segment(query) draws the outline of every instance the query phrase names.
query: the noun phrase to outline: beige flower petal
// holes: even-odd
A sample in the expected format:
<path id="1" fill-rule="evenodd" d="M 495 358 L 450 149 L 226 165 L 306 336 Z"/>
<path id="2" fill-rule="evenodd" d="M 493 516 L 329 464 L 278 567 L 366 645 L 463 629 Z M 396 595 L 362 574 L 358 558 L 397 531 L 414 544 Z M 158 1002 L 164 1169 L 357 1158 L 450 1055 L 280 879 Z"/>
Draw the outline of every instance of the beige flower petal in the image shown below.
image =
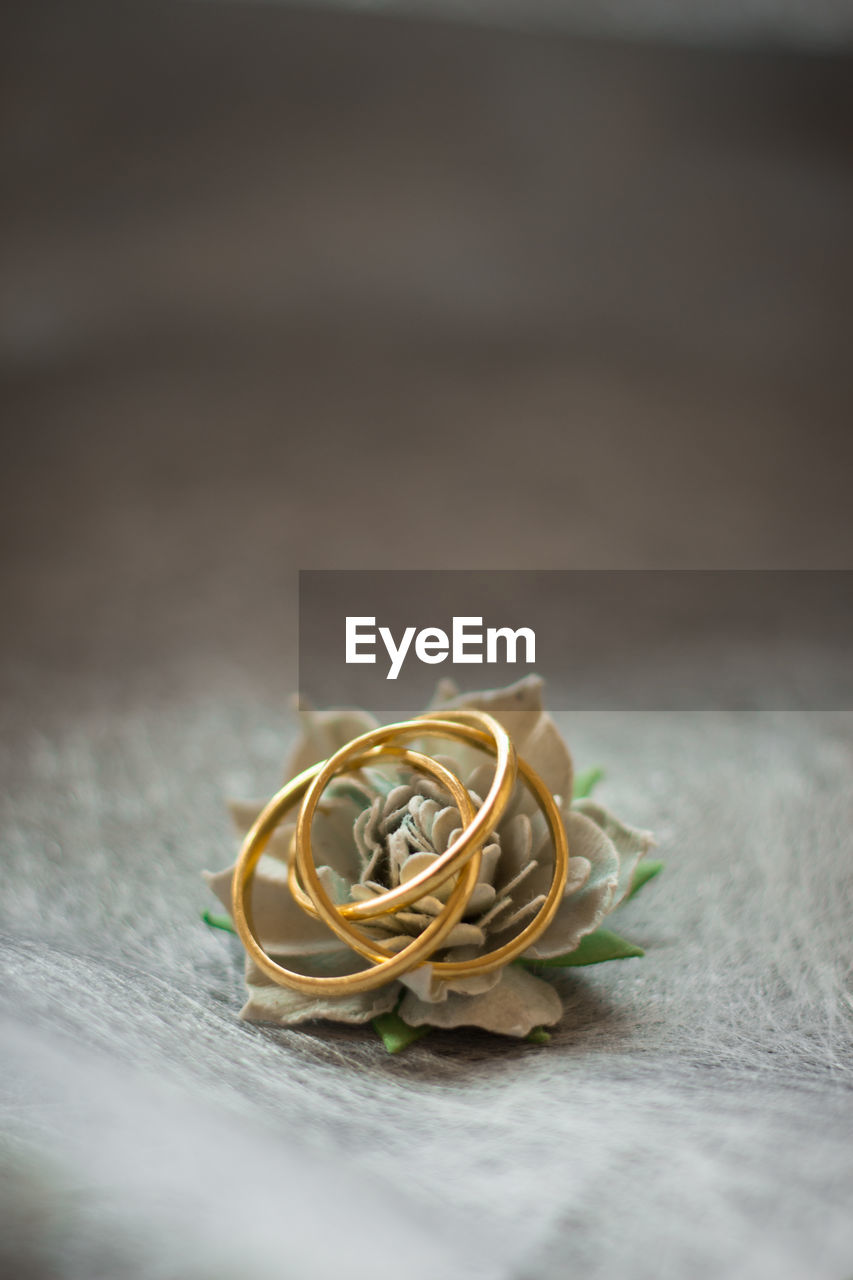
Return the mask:
<path id="1" fill-rule="evenodd" d="M 432 1004 L 444 1002 L 451 993 L 478 995 L 491 990 L 500 980 L 502 970 L 498 969 L 486 974 L 473 974 L 469 976 L 450 979 L 443 979 L 437 976 L 433 964 L 427 963 L 421 965 L 400 979 L 401 983 L 425 1003 Z M 460 946 L 447 951 L 446 958 L 450 961 L 463 961 L 471 959 L 480 953 L 480 946 Z"/>
<path id="2" fill-rule="evenodd" d="M 535 727 L 524 742 L 516 742 L 518 753 L 540 776 L 554 797 L 571 797 L 573 784 L 573 763 L 565 741 L 550 716 L 543 712 Z"/>
<path id="3" fill-rule="evenodd" d="M 466 788 L 473 797 L 482 797 L 486 796 L 493 783 L 495 771 L 494 758 L 485 760 L 480 759 L 472 769 L 463 778 Z"/>
<path id="4" fill-rule="evenodd" d="M 535 1027 L 555 1024 L 563 1014 L 562 1005 L 557 991 L 547 982 L 527 972 L 519 966 L 508 966 L 500 971 L 500 980 L 488 991 L 479 995 L 448 994 L 444 1001 L 431 1003 L 420 998 L 411 990 L 406 993 L 399 1011 L 404 1021 L 413 1026 L 430 1025 L 445 1028 L 472 1026 L 509 1036 L 524 1037 Z"/>
<path id="5" fill-rule="evenodd" d="M 323 809 L 318 809 L 312 827 L 312 848 L 315 864 L 330 868 L 349 883 L 356 879 L 360 871 L 360 862 L 350 819 L 348 836 L 343 834 L 337 804 L 327 810 L 324 804 Z M 276 828 L 265 849 L 264 856 L 275 859 L 287 865 L 296 828 L 295 820 Z"/>
<path id="6" fill-rule="evenodd" d="M 234 799 L 227 799 L 227 806 L 234 826 L 240 836 L 245 836 L 266 805 L 267 801 L 242 801 Z"/>
<path id="7" fill-rule="evenodd" d="M 300 713 L 302 733 L 289 758 L 285 778 L 290 779 L 319 761 L 327 759 L 339 749 L 353 739 L 377 727 L 378 723 L 368 712 L 358 709 L 337 708 L 324 711 L 309 710 Z"/>
<path id="8" fill-rule="evenodd" d="M 360 884 L 354 884 L 350 890 L 350 895 L 353 901 L 359 902 L 366 901 L 376 896 L 378 891 L 371 886 Z"/>
<path id="9" fill-rule="evenodd" d="M 527 736 L 532 730 L 543 711 L 542 700 L 543 682 L 539 676 L 529 675 L 510 685 L 496 689 L 456 694 L 448 698 L 441 697 L 443 681 L 438 687 L 429 708 L 431 710 L 475 709 L 485 711 L 504 725 L 514 740 Z M 506 720 L 506 715 L 510 715 L 510 724 Z"/>
<path id="10" fill-rule="evenodd" d="M 415 793 L 413 786 L 406 784 L 399 784 L 391 790 L 385 798 L 382 807 L 382 815 L 378 825 L 379 835 L 385 835 L 397 825 L 407 811 L 409 802 Z"/>
<path id="11" fill-rule="evenodd" d="M 471 974 L 469 978 L 457 978 L 445 979 L 435 977 L 432 964 L 423 964 L 403 975 L 400 981 L 403 987 L 409 988 L 411 992 L 427 1005 L 439 1005 L 455 992 L 467 996 L 479 996 L 497 986 L 501 979 L 502 969 L 494 969 L 492 973 Z M 479 947 L 457 947 L 447 955 L 475 955 L 479 951 Z"/>
<path id="12" fill-rule="evenodd" d="M 565 895 L 571 895 L 583 888 L 589 880 L 592 868 L 591 862 L 585 857 L 575 852 L 570 858 Z"/>
<path id="13" fill-rule="evenodd" d="M 268 841 L 263 855 L 286 863 L 289 863 L 290 850 L 293 837 L 296 827 L 295 821 L 287 821 L 276 829 Z M 246 826 L 246 833 L 253 824 L 254 819 L 250 819 Z"/>
<path id="14" fill-rule="evenodd" d="M 493 905 L 496 899 L 496 891 L 492 885 L 484 883 L 477 883 L 473 890 L 466 905 L 465 914 L 466 918 L 476 915 L 480 915 Z"/>
<path id="15" fill-rule="evenodd" d="M 253 923 L 261 946 L 269 954 L 275 956 L 286 954 L 296 956 L 321 955 L 340 949 L 340 943 L 322 922 L 314 919 L 301 909 L 291 896 L 287 883 L 287 867 L 278 859 L 263 855 L 259 861 L 253 882 L 251 902 Z M 231 889 L 234 866 L 218 873 L 202 873 L 209 886 L 230 913 L 231 907 Z M 322 867 L 318 873 L 325 888 L 335 902 L 347 900 L 347 886 L 329 867 Z"/>
<path id="16" fill-rule="evenodd" d="M 432 824 L 431 837 L 433 847 L 436 853 L 441 854 L 445 852 L 448 847 L 451 835 L 461 828 L 459 810 L 453 806 L 446 806 L 436 816 Z"/>
<path id="17" fill-rule="evenodd" d="M 418 874 L 434 864 L 438 859 L 437 854 L 429 852 L 412 853 L 406 860 L 401 869 L 400 879 L 402 884 L 406 884 Z"/>
<path id="18" fill-rule="evenodd" d="M 485 910 L 495 900 L 495 891 L 483 876 L 484 867 L 487 874 L 491 874 L 500 852 L 497 844 L 484 848 L 479 880 L 468 901 L 466 916 Z M 402 865 L 400 874 L 401 882 L 405 884 L 438 860 L 438 854 L 424 852 L 411 854 Z M 441 905 L 446 901 L 454 887 L 455 877 L 451 877 L 431 892 L 430 897 Z"/>
<path id="19" fill-rule="evenodd" d="M 423 963 L 407 973 L 402 975 L 400 980 L 401 985 L 413 992 L 423 1001 L 436 1001 L 446 998 L 447 993 L 446 984 L 442 983 L 435 977 L 433 964 Z"/>
<path id="20" fill-rule="evenodd" d="M 499 933 L 511 928 L 516 929 L 521 925 L 525 925 L 539 912 L 545 901 L 545 894 L 529 900 L 518 907 L 514 907 L 510 915 L 506 917 L 500 916 L 492 927 L 492 932 Z"/>
<path id="21" fill-rule="evenodd" d="M 485 846 L 482 852 L 482 858 L 478 882 L 485 884 L 493 884 L 501 856 L 501 845 L 496 842 Z"/>
<path id="22" fill-rule="evenodd" d="M 249 997 L 239 1016 L 246 1021 L 290 1026 L 309 1020 L 322 1019 L 352 1024 L 365 1022 L 394 1008 L 399 995 L 399 985 L 393 982 L 375 990 L 332 999 L 305 994 L 273 984 L 256 966 L 250 964 L 247 968 L 246 984 Z"/>
<path id="23" fill-rule="evenodd" d="M 477 709 L 489 713 L 506 728 L 513 740 L 519 755 L 542 777 L 552 794 L 564 797 L 571 796 L 573 773 L 571 757 L 564 741 L 551 718 L 543 709 L 542 700 L 543 681 L 538 676 L 530 675 L 505 688 L 464 695 L 434 705 L 447 709 Z"/>
<path id="24" fill-rule="evenodd" d="M 408 810 L 414 819 L 420 832 L 432 844 L 432 828 L 436 817 L 443 807 L 436 800 L 416 793 L 409 802 Z"/>
<path id="25" fill-rule="evenodd" d="M 432 923 L 432 917 L 427 914 L 406 910 L 395 913 L 377 917 L 365 922 L 367 929 L 372 932 L 385 933 L 399 933 L 403 930 L 407 931 L 409 938 L 422 931 L 428 924 Z"/>
<path id="26" fill-rule="evenodd" d="M 412 943 L 412 935 L 408 934 L 399 934 L 394 936 L 382 938 L 382 946 L 393 953 L 399 952 Z"/>
<path id="27" fill-rule="evenodd" d="M 412 904 L 415 909 L 434 917 L 442 911 L 445 905 L 440 899 L 432 895 L 428 895 Z"/>
<path id="28" fill-rule="evenodd" d="M 385 929 L 392 930 L 401 926 L 409 930 L 406 941 L 411 942 L 413 937 L 420 933 L 426 926 L 434 921 L 434 917 L 410 912 L 399 912 L 395 916 L 387 918 L 387 923 L 383 920 L 377 920 L 373 925 L 373 929 L 380 932 Z M 456 947 L 474 946 L 481 949 L 485 942 L 485 936 L 482 930 L 472 923 L 459 922 L 453 927 L 445 941 L 445 946 Z M 388 946 L 387 941 L 383 938 L 383 946 Z"/>
<path id="29" fill-rule="evenodd" d="M 386 842 L 387 847 L 388 861 L 392 887 L 399 883 L 399 869 L 404 865 L 410 854 L 410 847 L 406 832 L 403 828 L 399 828 L 391 833 Z"/>
<path id="30" fill-rule="evenodd" d="M 482 947 L 485 942 L 485 936 L 482 930 L 476 925 L 472 923 L 460 922 L 455 925 L 446 939 L 445 945 L 451 947 L 477 946 Z"/>
<path id="31" fill-rule="evenodd" d="M 541 814 L 535 814 L 532 819 L 533 835 L 533 857 L 538 865 L 525 883 L 525 891 L 532 896 L 547 892 L 551 884 L 553 873 L 553 845 L 549 831 Z M 570 846 L 569 869 L 565 894 L 572 893 L 583 887 L 589 877 L 590 867 L 588 860 L 582 857 L 577 848 Z"/>
<path id="32" fill-rule="evenodd" d="M 532 856 L 532 828 L 530 818 L 525 814 L 516 814 L 514 817 L 501 823 L 500 830 L 501 856 L 496 877 L 499 889 L 508 884 L 530 863 Z"/>
<path id="33" fill-rule="evenodd" d="M 376 832 L 376 826 L 379 818 L 381 806 L 381 800 L 377 797 L 370 808 L 364 809 L 359 815 L 353 827 L 353 838 L 362 866 L 362 874 L 366 874 L 375 867 L 378 858 L 382 855 L 384 846 Z"/>
<path id="34" fill-rule="evenodd" d="M 413 740 L 408 744 L 412 749 L 428 756 L 463 780 L 480 764 L 487 758 L 487 750 L 466 744 L 462 741 L 424 735 Z M 425 778 L 419 785 L 419 789 L 429 794 L 440 796 L 442 805 L 446 805 L 451 797 L 435 783 Z"/>
<path id="35" fill-rule="evenodd" d="M 358 853 L 353 832 L 354 824 L 361 811 L 360 806 L 350 797 L 335 797 L 324 801 L 318 808 L 312 827 L 312 845 L 316 863 L 330 866 L 340 873 L 354 879 L 359 873 Z M 265 806 L 266 802 L 228 800 L 228 809 L 239 835 L 245 836 Z M 265 849 L 265 854 L 285 862 L 289 860 L 290 844 L 296 826 L 294 817 L 290 817 L 274 832 Z"/>
<path id="36" fill-rule="evenodd" d="M 582 937 L 596 929 L 605 915 L 611 908 L 619 877 L 619 857 L 611 841 L 591 819 L 571 809 L 565 816 L 571 863 L 573 857 L 585 859 L 591 866 L 583 888 L 575 889 L 571 878 L 567 883 L 566 891 L 554 919 L 543 934 L 525 953 L 527 958 L 544 959 L 566 954 L 576 948 Z"/>
<path id="37" fill-rule="evenodd" d="M 615 908 L 630 890 L 638 862 L 656 843 L 652 831 L 632 827 L 621 822 L 603 806 L 591 800 L 587 799 L 576 802 L 573 808 L 595 822 L 613 844 L 620 858 L 619 880 L 611 908 Z"/>
<path id="38" fill-rule="evenodd" d="M 500 919 L 512 908 L 512 899 L 507 896 L 498 899 L 477 921 L 478 926 L 484 930 L 488 927 L 490 932 L 500 931 Z"/>
<path id="39" fill-rule="evenodd" d="M 362 866 L 354 833 L 355 823 L 363 809 L 349 798 L 333 798 L 322 802 L 315 815 L 311 832 L 312 847 L 315 864 L 329 866 L 351 881 L 358 878 Z M 288 840 L 288 856 L 290 845 Z"/>

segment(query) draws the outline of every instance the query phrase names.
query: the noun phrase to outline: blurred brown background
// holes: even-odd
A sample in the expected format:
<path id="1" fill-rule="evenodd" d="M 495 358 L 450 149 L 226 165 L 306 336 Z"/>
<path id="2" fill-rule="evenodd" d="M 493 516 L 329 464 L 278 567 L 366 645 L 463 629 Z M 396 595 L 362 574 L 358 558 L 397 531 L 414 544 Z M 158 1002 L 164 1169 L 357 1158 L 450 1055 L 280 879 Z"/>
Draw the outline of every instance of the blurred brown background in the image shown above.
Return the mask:
<path id="1" fill-rule="evenodd" d="M 121 649 L 123 675 L 177 663 L 193 671 L 206 654 L 238 666 L 288 663 L 296 567 L 848 566 L 850 542 L 853 77 L 848 53 L 639 45 L 572 37 L 553 29 L 516 31 L 259 5 L 6 5 L 2 21 L 2 342 L 4 595 L 8 605 L 7 670 L 40 686 L 52 667 L 103 673 Z"/>

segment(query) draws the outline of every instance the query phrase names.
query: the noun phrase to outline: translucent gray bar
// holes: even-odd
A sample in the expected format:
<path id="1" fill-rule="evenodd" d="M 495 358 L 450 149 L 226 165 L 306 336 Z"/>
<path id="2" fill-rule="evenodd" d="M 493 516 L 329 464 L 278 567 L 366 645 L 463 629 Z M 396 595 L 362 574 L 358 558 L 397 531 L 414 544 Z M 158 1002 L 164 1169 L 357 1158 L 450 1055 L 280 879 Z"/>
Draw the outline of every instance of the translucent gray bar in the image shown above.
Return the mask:
<path id="1" fill-rule="evenodd" d="M 380 713 L 410 714 L 427 704 L 438 679 L 451 677 L 464 691 L 507 684 L 534 670 L 548 681 L 548 704 L 555 709 L 599 710 L 752 709 L 853 709 L 853 571 L 484 571 L 310 570 L 299 574 L 299 695 L 304 706 L 361 705 Z M 347 618 L 374 619 L 355 628 L 362 638 L 356 652 L 375 655 L 375 662 L 346 662 Z M 466 634 L 481 637 L 456 650 L 458 657 L 482 654 L 483 662 L 453 661 L 453 618 L 481 619 L 464 624 Z M 524 628 L 535 633 L 535 653 L 529 662 L 525 634 L 519 634 L 514 662 L 507 660 L 506 632 Z M 389 678 L 394 653 L 409 628 L 410 642 L 395 679 Z M 421 661 L 417 656 L 418 634 L 428 629 L 419 649 L 426 657 L 440 658 L 444 647 L 434 629 L 446 632 L 449 652 L 439 661 Z M 486 662 L 490 628 L 495 634 L 496 663 Z M 379 629 L 390 638 L 390 651 Z"/>

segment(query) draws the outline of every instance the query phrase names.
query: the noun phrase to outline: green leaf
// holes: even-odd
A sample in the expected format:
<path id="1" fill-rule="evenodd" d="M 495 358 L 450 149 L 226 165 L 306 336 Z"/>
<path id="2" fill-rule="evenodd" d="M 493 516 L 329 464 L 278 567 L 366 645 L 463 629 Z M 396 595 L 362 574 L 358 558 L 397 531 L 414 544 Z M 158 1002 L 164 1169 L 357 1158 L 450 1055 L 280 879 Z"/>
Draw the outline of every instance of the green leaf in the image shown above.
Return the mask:
<path id="1" fill-rule="evenodd" d="M 634 897 L 643 887 L 647 883 L 661 872 L 665 863 L 661 861 L 649 861 L 643 860 L 638 863 L 634 873 L 631 888 L 623 901 L 627 901 Z"/>
<path id="2" fill-rule="evenodd" d="M 544 969 L 583 966 L 617 959 L 643 956 L 645 951 L 607 929 L 600 929 L 583 937 L 577 949 L 564 955 L 544 960 L 524 960 L 525 965 L 535 971 Z"/>
<path id="3" fill-rule="evenodd" d="M 368 807 L 365 789 L 346 779 L 332 783 L 325 794 L 335 798 L 346 798 L 352 800 L 362 808 Z"/>
<path id="4" fill-rule="evenodd" d="M 204 909 L 201 913 L 202 920 L 210 927 L 236 934 L 236 930 L 233 925 L 230 918 L 225 915 L 216 915 Z"/>
<path id="5" fill-rule="evenodd" d="M 575 777 L 573 789 L 573 800 L 587 799 L 594 789 L 603 778 L 605 772 L 603 768 L 598 765 L 582 772 Z"/>
<path id="6" fill-rule="evenodd" d="M 381 1014 L 372 1020 L 372 1026 L 382 1040 L 388 1053 L 393 1054 L 399 1053 L 413 1043 L 428 1034 L 432 1029 L 429 1025 L 413 1027 L 403 1021 L 396 1011 Z"/>
<path id="7" fill-rule="evenodd" d="M 540 1026 L 532 1029 L 524 1038 L 526 1042 L 534 1044 L 545 1044 L 549 1043 L 551 1039 L 551 1035 L 545 1028 Z"/>

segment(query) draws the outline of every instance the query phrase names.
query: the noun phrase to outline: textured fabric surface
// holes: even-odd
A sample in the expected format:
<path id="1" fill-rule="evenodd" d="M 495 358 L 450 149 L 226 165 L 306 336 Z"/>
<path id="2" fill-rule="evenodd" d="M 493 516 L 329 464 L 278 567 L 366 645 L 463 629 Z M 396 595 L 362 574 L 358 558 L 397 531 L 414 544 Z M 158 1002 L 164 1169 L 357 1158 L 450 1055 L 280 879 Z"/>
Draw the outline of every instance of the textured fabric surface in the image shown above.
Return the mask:
<path id="1" fill-rule="evenodd" d="M 6 66 L 3 343 L 2 894 L 2 1124 L 0 1270 L 20 1278 L 246 1280 L 372 1275 L 613 1280 L 843 1280 L 853 1273 L 850 998 L 853 720 L 848 712 L 557 715 L 579 769 L 604 764 L 603 803 L 656 834 L 666 871 L 625 908 L 623 930 L 647 955 L 561 976 L 568 1013 L 547 1047 L 473 1033 L 436 1032 L 393 1059 L 366 1028 L 301 1025 L 288 1031 L 241 1024 L 242 961 L 236 941 L 203 925 L 203 868 L 225 866 L 235 851 L 224 797 L 271 794 L 296 731 L 286 702 L 295 682 L 295 570 L 301 566 L 845 566 L 850 550 L 850 291 L 849 68 L 842 63 L 670 57 L 427 28 L 169 5 L 85 24 L 63 7 L 20 10 L 2 47 Z"/>
<path id="2" fill-rule="evenodd" d="M 612 799 L 659 829 L 666 874 L 625 910 L 625 931 L 647 947 L 647 956 L 561 978 L 568 1011 L 550 1046 L 538 1048 L 471 1033 L 438 1033 L 391 1060 L 365 1030 L 334 1027 L 267 1030 L 239 1023 L 243 970 L 237 942 L 200 924 L 199 869 L 229 841 L 216 783 L 240 762 L 271 778 L 278 757 L 262 709 L 236 706 L 223 694 L 207 710 L 193 702 L 128 712 L 112 725 L 85 720 L 16 751 L 5 860 L 6 972 L 2 995 L 11 1060 L 4 1076 L 11 1210 L 4 1248 L 39 1246 L 60 1274 L 265 1275 L 273 1257 L 294 1255 L 292 1274 L 332 1275 L 345 1266 L 373 1270 L 369 1250 L 354 1259 L 344 1232 L 381 1224 L 385 1247 L 404 1251 L 409 1274 L 563 1275 L 568 1262 L 596 1276 L 725 1275 L 798 1277 L 843 1275 L 851 1257 L 850 1012 L 841 995 L 850 963 L 851 721 L 784 716 L 586 718 L 566 727 L 580 758 L 608 761 Z"/>

